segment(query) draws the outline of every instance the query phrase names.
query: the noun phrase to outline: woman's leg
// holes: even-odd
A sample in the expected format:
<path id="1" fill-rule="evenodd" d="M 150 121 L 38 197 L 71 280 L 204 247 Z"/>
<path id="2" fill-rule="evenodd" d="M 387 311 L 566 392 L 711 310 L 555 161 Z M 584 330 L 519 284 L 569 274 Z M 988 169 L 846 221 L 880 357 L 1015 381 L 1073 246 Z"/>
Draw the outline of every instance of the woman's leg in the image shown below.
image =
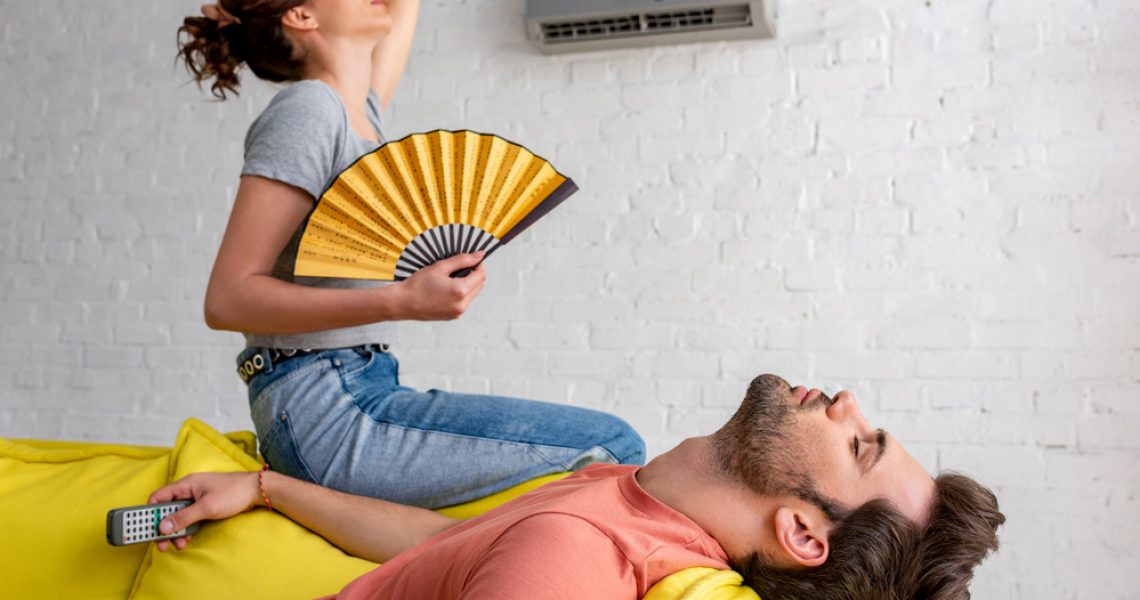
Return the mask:
<path id="1" fill-rule="evenodd" d="M 628 424 L 614 416 L 587 409 L 503 397 L 434 391 L 420 392 L 399 385 L 397 360 L 386 352 L 351 350 L 328 351 L 309 365 L 291 363 L 308 360 L 309 356 L 284 363 L 290 370 L 267 385 L 251 387 L 254 416 L 265 457 L 274 468 L 340 490 L 425 507 L 445 506 L 479 498 L 541 475 L 580 468 L 592 462 L 642 464 L 645 458 L 644 443 Z"/>

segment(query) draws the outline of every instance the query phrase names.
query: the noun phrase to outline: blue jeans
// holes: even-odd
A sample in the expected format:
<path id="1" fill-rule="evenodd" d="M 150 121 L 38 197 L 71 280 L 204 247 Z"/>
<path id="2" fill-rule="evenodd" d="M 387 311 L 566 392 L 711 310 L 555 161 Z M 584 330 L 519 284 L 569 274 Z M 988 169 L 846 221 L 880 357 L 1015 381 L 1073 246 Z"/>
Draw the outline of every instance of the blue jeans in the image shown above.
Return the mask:
<path id="1" fill-rule="evenodd" d="M 249 399 L 262 455 L 275 471 L 343 491 L 432 509 L 479 498 L 542 475 L 577 469 L 595 461 L 641 465 L 645 458 L 644 442 L 628 424 L 612 415 L 581 408 L 494 396 L 453 393 L 437 390 L 422 392 L 398 384 L 398 361 L 389 353 L 372 346 L 321 351 L 269 365 L 269 351 L 249 347 L 239 357 L 239 364 L 260 353 L 267 367 L 249 381 Z"/>

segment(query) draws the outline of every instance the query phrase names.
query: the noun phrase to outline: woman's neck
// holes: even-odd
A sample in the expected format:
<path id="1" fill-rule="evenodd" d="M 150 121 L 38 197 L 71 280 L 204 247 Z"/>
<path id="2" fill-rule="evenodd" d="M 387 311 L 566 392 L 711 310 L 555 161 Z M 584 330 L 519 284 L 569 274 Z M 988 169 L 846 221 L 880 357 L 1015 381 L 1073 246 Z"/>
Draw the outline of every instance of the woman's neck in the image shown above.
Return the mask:
<path id="1" fill-rule="evenodd" d="M 306 59 L 304 73 L 305 79 L 319 79 L 338 92 L 349 114 L 352 119 L 360 118 L 367 122 L 365 108 L 373 74 L 372 52 L 375 43 L 347 40 L 325 40 L 318 46 L 311 48 Z"/>

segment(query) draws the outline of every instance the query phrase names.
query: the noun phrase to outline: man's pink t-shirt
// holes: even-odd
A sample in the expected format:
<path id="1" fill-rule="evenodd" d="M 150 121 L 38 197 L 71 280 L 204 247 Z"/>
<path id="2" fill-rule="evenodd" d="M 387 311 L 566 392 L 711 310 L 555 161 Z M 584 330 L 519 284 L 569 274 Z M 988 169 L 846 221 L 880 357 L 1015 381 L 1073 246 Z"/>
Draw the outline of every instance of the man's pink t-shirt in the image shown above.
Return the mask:
<path id="1" fill-rule="evenodd" d="M 340 600 L 415 599 L 447 600 L 454 599 L 534 600 L 551 599 L 639 599 L 659 580 L 681 569 L 696 566 L 727 568 L 727 557 L 717 542 L 690 519 L 644 492 L 636 480 L 636 466 L 594 464 L 563 480 L 546 485 L 485 514 L 452 527 L 348 584 L 336 598 Z"/>

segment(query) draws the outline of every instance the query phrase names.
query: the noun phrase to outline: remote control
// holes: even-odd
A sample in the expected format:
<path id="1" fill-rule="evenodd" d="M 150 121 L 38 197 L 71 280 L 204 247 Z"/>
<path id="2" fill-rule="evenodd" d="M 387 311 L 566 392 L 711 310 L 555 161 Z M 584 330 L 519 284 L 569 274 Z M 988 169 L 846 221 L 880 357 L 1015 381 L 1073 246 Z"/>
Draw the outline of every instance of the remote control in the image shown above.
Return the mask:
<path id="1" fill-rule="evenodd" d="M 167 535 L 160 534 L 158 528 L 161 520 L 183 508 L 190 505 L 193 501 L 176 501 L 164 503 L 127 507 L 110 510 L 107 515 L 107 525 L 106 534 L 108 543 L 117 546 L 182 537 L 196 532 L 200 525 L 196 523 L 180 531 Z"/>

